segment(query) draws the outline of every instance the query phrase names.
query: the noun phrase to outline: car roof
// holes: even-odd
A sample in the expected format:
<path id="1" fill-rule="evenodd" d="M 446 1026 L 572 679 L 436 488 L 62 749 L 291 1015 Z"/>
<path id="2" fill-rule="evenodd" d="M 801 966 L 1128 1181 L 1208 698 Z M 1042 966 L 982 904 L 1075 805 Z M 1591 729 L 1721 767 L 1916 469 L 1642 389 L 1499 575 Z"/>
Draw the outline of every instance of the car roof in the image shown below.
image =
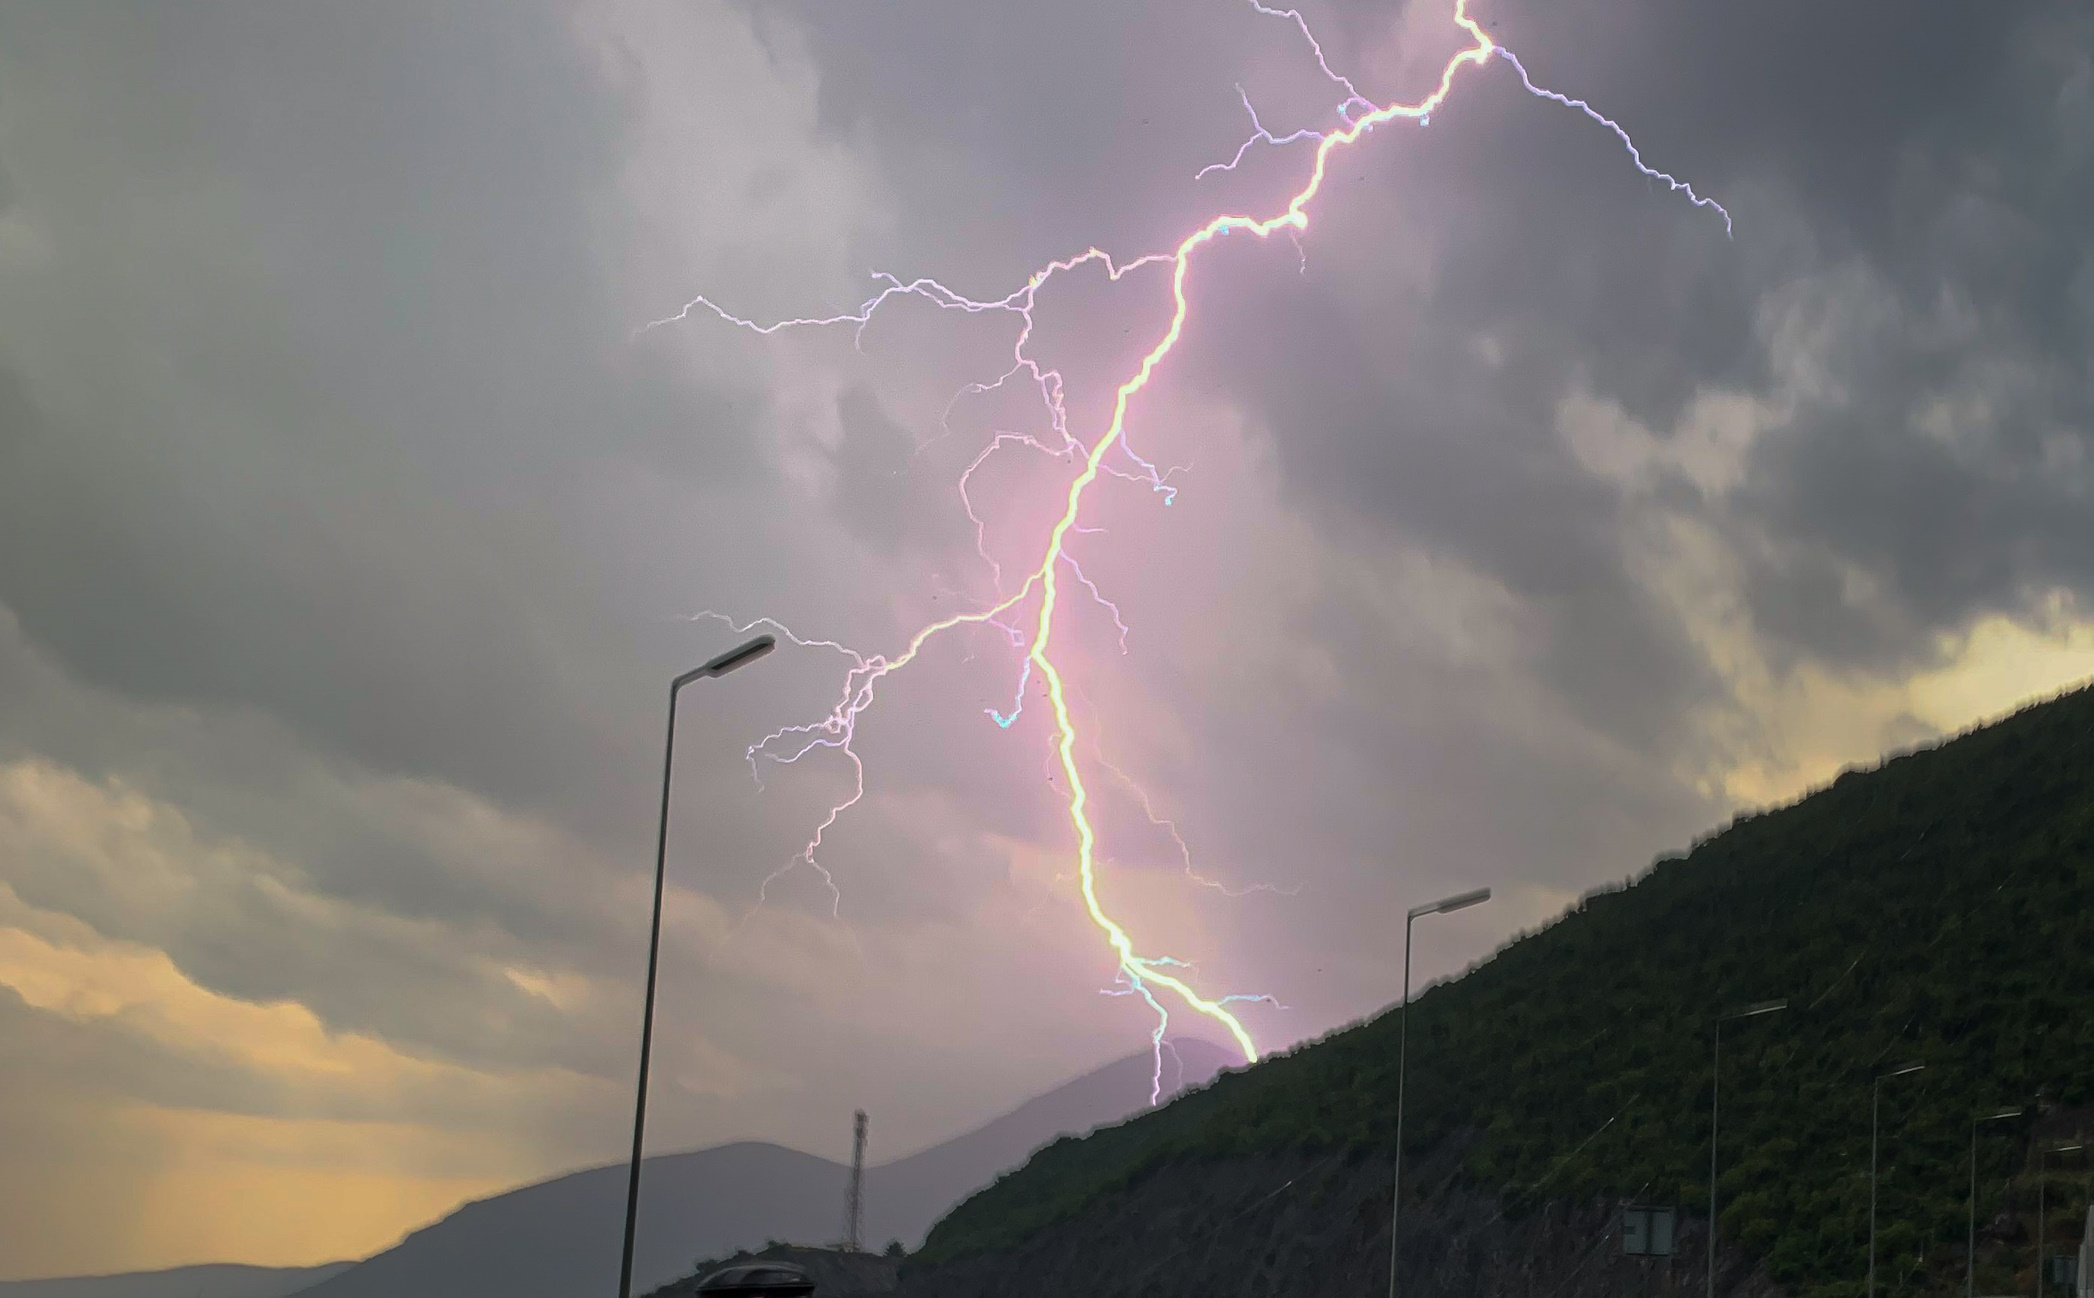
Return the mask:
<path id="1" fill-rule="evenodd" d="M 805 1295 L 813 1292 L 813 1282 L 805 1270 L 793 1264 L 780 1262 L 757 1262 L 726 1267 L 714 1272 L 703 1279 L 696 1288 L 699 1294 L 728 1295 Z"/>

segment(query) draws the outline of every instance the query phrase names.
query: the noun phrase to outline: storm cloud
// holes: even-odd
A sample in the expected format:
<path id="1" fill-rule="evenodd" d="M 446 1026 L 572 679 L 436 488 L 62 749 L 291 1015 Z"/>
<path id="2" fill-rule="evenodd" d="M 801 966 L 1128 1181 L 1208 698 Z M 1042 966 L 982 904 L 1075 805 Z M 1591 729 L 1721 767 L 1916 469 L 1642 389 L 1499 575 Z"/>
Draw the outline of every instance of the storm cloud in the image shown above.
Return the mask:
<path id="1" fill-rule="evenodd" d="M 1237 148 L 1252 129 L 1330 128 L 1339 98 L 1293 24 L 1223 0 L 1041 6 L 815 3 L 18 3 L 0 8 L 0 1034 L 0 1273 L 4 1277 L 221 1259 L 291 1264 L 371 1249 L 471 1193 L 618 1154 L 637 1015 L 665 682 L 759 615 L 878 654 L 1022 571 L 1068 484 L 1040 403 L 1008 370 L 1018 321 L 897 299 L 866 325 L 760 335 L 684 306 L 698 293 L 754 321 L 848 313 L 890 272 L 994 300 L 1056 256 L 1159 251 L 1217 209 L 1266 212 L 1301 183 L 1309 146 Z M 1423 935 L 1421 968 L 1442 975 L 1729 815 L 2094 673 L 2089 495 L 2094 353 L 2094 18 L 2076 5 L 1477 3 L 1479 16 L 1543 86 L 1589 100 L 1735 221 L 1642 178 L 1610 131 L 1526 91 L 1506 60 L 1467 73 L 1429 125 L 1391 123 L 1340 155 L 1299 239 L 1221 239 L 1195 260 L 1189 328 L 1128 427 L 1177 493 L 1105 479 L 1070 550 L 1105 600 L 1072 600 L 1061 624 L 1113 907 L 1214 991 L 1271 993 L 1243 1013 L 1266 1049 L 1304 1040 L 1388 1003 L 1397 984 L 1391 927 L 1421 894 L 1489 882 L 1500 900 Z M 824 844 L 839 893 L 791 859 L 855 775 L 835 752 L 749 770 L 746 746 L 831 708 L 847 658 L 804 647 L 686 695 L 655 1122 L 662 1147 L 754 1136 L 836 1154 L 863 1106 L 887 1155 L 929 1142 L 1126 1050 L 1149 1030 L 1072 895 L 1070 843 L 1039 709 L 1003 730 L 1020 656 L 992 627 L 944 639 L 882 685 L 858 732 L 867 789 Z M 1064 374 L 1073 434 L 1093 438 L 1130 353 L 1166 319 L 1162 277 L 1080 273 L 1043 294 L 1033 351 Z M 1379 102 L 1423 95 L 1459 42 L 1446 0 L 1305 7 L 1331 62 Z"/>

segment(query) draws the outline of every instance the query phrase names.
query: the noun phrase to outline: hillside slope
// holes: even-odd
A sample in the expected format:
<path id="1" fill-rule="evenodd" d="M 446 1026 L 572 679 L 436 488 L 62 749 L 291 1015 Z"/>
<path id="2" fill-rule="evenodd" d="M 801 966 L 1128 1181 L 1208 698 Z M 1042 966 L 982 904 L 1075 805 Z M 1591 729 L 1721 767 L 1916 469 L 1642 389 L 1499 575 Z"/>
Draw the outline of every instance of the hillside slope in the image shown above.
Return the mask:
<path id="1" fill-rule="evenodd" d="M 563 1298 L 616 1291 L 628 1169 L 618 1165 L 577 1172 L 469 1204 L 385 1251 L 305 1291 L 301 1298 Z M 683 1275 L 697 1258 L 763 1246 L 766 1241 L 829 1242 L 839 1235 L 848 1169 L 839 1164 L 772 1144 L 740 1143 L 688 1153 L 648 1157 L 644 1165 L 635 1270 L 636 1293 Z M 891 1238 L 915 1244 L 939 1214 L 1058 1134 L 1084 1131 L 1149 1107 L 1152 1059 L 1146 1054 L 1128 1057 L 1065 1084 L 970 1133 L 903 1159 L 867 1168 L 865 1237 L 876 1246 Z M 1185 1083 L 1205 1082 L 1229 1057 L 1217 1047 L 1188 1038 L 1177 1043 Z"/>
<path id="2" fill-rule="evenodd" d="M 1446 1175 L 1410 1179 L 1404 1253 L 1420 1271 L 1408 1293 L 1528 1293 L 1536 1277 L 1482 1279 L 1538 1213 L 1578 1214 L 1622 1198 L 1706 1212 L 1712 1020 L 1720 1011 L 1780 997 L 1792 1007 L 1725 1035 L 1720 1240 L 1732 1250 L 1726 1290 L 1772 1283 L 1799 1293 L 1857 1293 L 1865 1263 L 1871 1077 L 1886 1066 L 1921 1060 L 1928 1069 L 1886 1084 L 1878 1268 L 1884 1293 L 1961 1292 L 1970 1117 L 2041 1096 L 2072 1106 L 2094 1101 L 2094 693 L 2081 690 L 1935 748 L 1848 775 L 1796 805 L 1743 819 L 1625 889 L 1594 894 L 1553 926 L 1514 942 L 1462 979 L 1429 989 L 1411 1008 L 1406 1157 L 1442 1162 Z M 1389 1015 L 1242 1072 L 1125 1125 L 1053 1145 L 940 1222 L 906 1275 L 905 1293 L 1295 1293 L 1312 1273 L 1336 1284 L 1386 1265 L 1398 1021 Z M 2032 1124 L 1991 1123 L 1981 1141 L 1980 1215 L 2019 1214 L 1981 1250 L 1981 1292 L 2030 1291 L 2029 1178 L 2022 1176 Z M 1273 1222 L 1312 1168 L 1375 1168 L 1322 1188 L 1318 1222 L 1336 1231 L 1310 1248 Z M 1475 1233 L 1477 1253 L 1436 1289 L 1430 1273 L 1445 1240 L 1411 1238 L 1438 1211 L 1442 1232 Z M 1164 1230 L 1166 1183 L 1181 1196 L 1236 1179 L 1242 1189 Z M 2052 1185 L 2057 1231 L 2084 1205 L 2083 1173 Z M 1686 1221 L 1682 1244 L 1700 1248 L 1701 1223 Z"/>

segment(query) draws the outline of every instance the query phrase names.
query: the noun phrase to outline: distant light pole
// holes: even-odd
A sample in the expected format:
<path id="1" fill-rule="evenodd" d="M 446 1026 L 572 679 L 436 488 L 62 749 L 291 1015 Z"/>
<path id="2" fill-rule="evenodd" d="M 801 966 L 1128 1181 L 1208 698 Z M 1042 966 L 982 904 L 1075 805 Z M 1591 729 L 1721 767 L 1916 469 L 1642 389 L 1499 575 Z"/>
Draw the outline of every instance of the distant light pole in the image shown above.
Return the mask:
<path id="1" fill-rule="evenodd" d="M 1880 1088 L 1883 1081 L 1921 1071 L 1926 1067 L 1923 1063 L 1912 1063 L 1876 1076 L 1873 1084 L 1871 1140 L 1868 1279 L 1867 1298 L 1874 1298 L 1876 1271 L 1876 1231 L 1878 1168 L 1878 1136 L 1880 1112 Z"/>
<path id="2" fill-rule="evenodd" d="M 1721 1027 L 1725 1022 L 1748 1019 L 1785 1010 L 1788 1004 L 1785 998 L 1757 1003 L 1746 1008 L 1717 1018 L 1714 1031 L 1714 1051 L 1712 1057 L 1712 1088 L 1709 1211 L 1707 1250 L 1707 1297 L 1714 1298 L 1716 1266 L 1716 1233 L 1718 1190 L 1717 1168 L 1718 1106 L 1720 1079 L 1720 1045 Z"/>
<path id="3" fill-rule="evenodd" d="M 2023 1111 L 2016 1107 L 1973 1119 L 1971 1131 L 1969 1213 L 1966 1264 L 1966 1298 L 1974 1298 L 1975 1228 L 1975 1200 L 1977 1177 L 1977 1149 L 1978 1129 L 1983 1123 L 2019 1117 Z"/>
<path id="4" fill-rule="evenodd" d="M 644 999 L 642 1040 L 639 1061 L 633 1141 L 625 1219 L 618 1298 L 630 1298 L 653 1019 L 658 963 L 677 698 L 682 687 L 700 679 L 722 676 L 769 653 L 775 646 L 775 638 L 765 633 L 673 679 L 670 686 L 648 965 Z"/>
<path id="5" fill-rule="evenodd" d="M 1430 915 L 1451 913 L 1488 901 L 1492 896 L 1491 888 L 1481 888 L 1413 908 L 1407 913 L 1404 952 L 1403 998 L 1399 1008 L 1399 1083 L 1395 1158 L 1393 1178 L 1392 1226 L 1389 1285 L 1389 1298 L 1396 1298 L 1398 1245 L 1397 1232 L 1400 1216 L 1402 1142 L 1404 1111 L 1405 1076 L 1407 1063 L 1407 1010 L 1410 988 L 1411 958 L 1411 931 L 1416 919 Z"/>
<path id="6" fill-rule="evenodd" d="M 2084 1147 L 2079 1144 L 2039 1150 L 2037 1246 L 2036 1251 L 2036 1298 L 2041 1298 L 2044 1290 L 2044 1258 L 2047 1167 L 2047 1159 L 2050 1154 L 2076 1152 Z"/>

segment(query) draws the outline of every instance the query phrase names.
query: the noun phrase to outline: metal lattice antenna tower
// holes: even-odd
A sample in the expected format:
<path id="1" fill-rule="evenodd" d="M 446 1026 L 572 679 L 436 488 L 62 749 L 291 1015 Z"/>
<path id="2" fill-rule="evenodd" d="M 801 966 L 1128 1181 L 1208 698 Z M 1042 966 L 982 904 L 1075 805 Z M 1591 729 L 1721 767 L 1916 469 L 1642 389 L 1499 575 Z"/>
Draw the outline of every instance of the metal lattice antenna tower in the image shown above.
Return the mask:
<path id="1" fill-rule="evenodd" d="M 861 1110 L 854 1113 L 854 1144 L 852 1166 L 847 1195 L 844 1245 L 848 1251 L 857 1252 L 862 1250 L 863 1181 L 864 1161 L 868 1121 L 867 1114 Z"/>

